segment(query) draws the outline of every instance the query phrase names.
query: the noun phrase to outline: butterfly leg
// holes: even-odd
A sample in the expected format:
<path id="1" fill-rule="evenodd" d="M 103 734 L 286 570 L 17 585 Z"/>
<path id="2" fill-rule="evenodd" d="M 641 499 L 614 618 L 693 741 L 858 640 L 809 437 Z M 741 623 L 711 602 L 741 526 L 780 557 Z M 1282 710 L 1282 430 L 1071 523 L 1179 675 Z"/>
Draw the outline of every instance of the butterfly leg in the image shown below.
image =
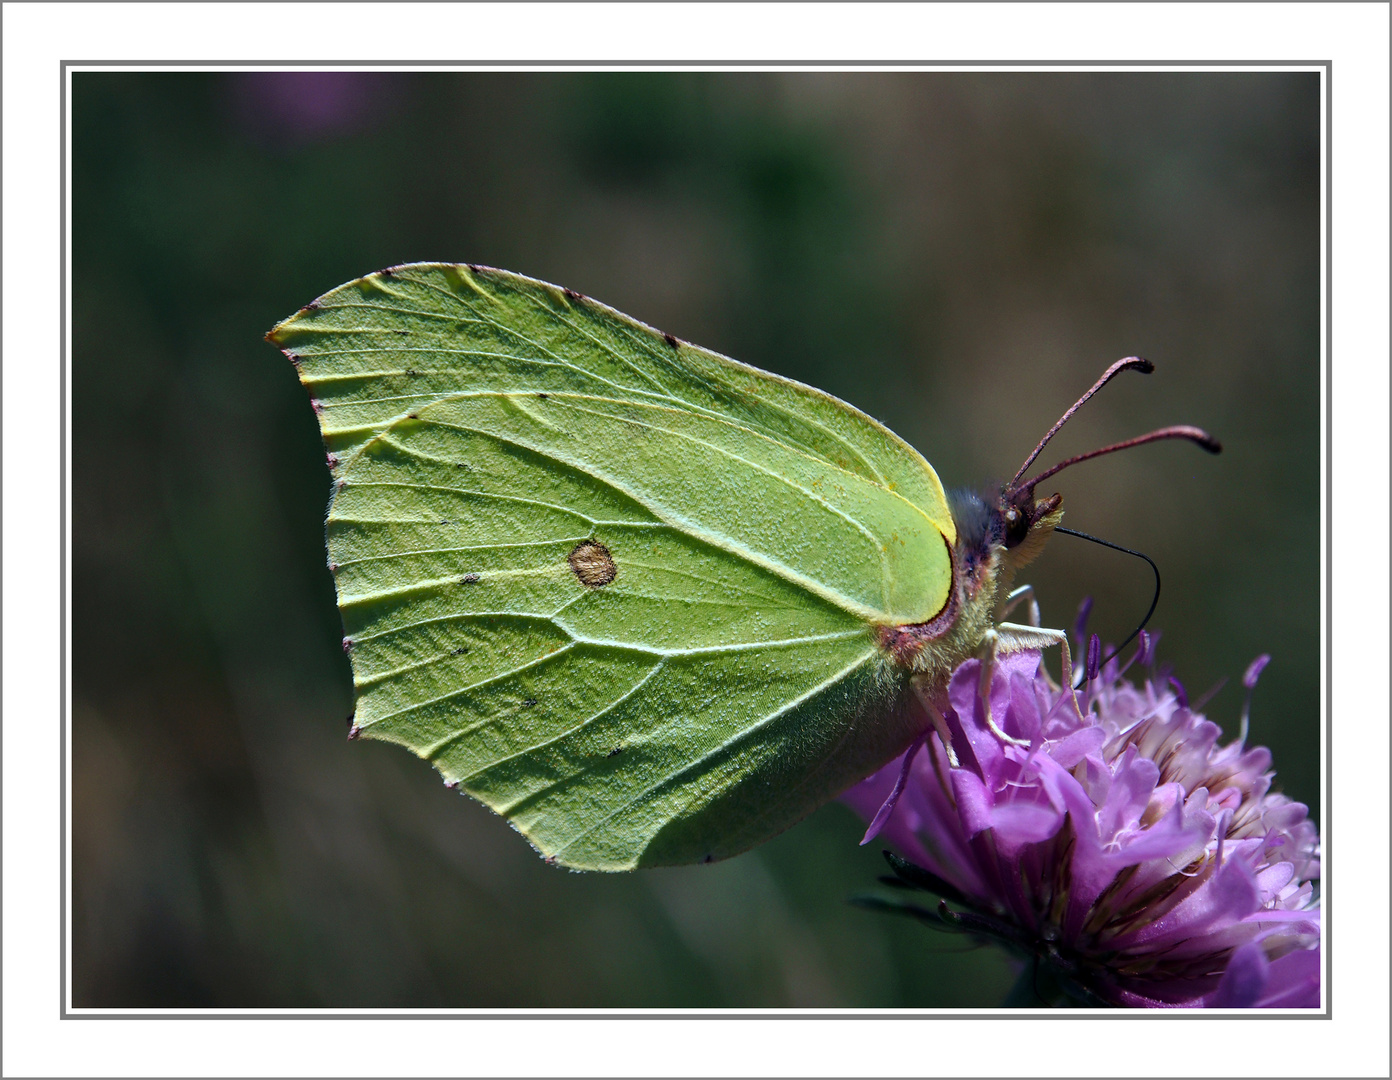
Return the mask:
<path id="1" fill-rule="evenodd" d="M 1029 625 L 1034 628 L 1040 628 L 1042 624 L 1039 606 L 1032 585 L 1022 585 L 1011 591 L 997 613 L 997 619 L 1004 620 L 1022 601 L 1029 599 Z M 1045 680 L 1056 691 L 1061 688 L 1045 668 L 1042 673 Z"/>
<path id="2" fill-rule="evenodd" d="M 998 727 L 991 713 L 990 686 L 996 657 L 1004 653 L 1046 648 L 1056 644 L 1060 647 L 1062 655 L 1063 686 L 1072 687 L 1072 669 L 1071 656 L 1066 631 L 1005 622 L 1001 623 L 985 634 L 976 654 L 981 662 L 981 677 L 979 695 L 983 703 L 987 725 L 998 738 L 1017 745 L 1028 745 L 1027 741 L 1009 736 Z M 1079 719 L 1084 721 L 1076 696 L 1070 690 L 1069 695 Z"/>
<path id="3" fill-rule="evenodd" d="M 1028 600 L 1029 625 L 1036 628 L 1041 627 L 1041 613 L 1032 585 L 1021 585 L 1009 593 L 999 611 L 997 617 L 1002 619 L 1007 617 L 1021 602 Z"/>
<path id="4" fill-rule="evenodd" d="M 1073 670 L 1067 632 L 1059 629 L 1030 627 L 1009 623 L 1001 623 L 996 626 L 1003 644 L 1008 643 L 1003 651 L 1022 651 L 1028 649 L 1042 649 L 1056 643 L 1060 648 L 1062 665 L 1062 687 L 1066 688 L 1074 709 L 1080 721 L 1086 722 L 1078 703 L 1076 694 L 1072 692 L 1073 680 Z"/>
<path id="5" fill-rule="evenodd" d="M 977 657 L 980 662 L 980 675 L 978 697 L 982 701 L 985 719 L 988 729 L 1002 741 L 1017 745 L 1028 746 L 1026 741 L 1007 735 L 996 723 L 992 714 L 990 691 L 997 656 L 1002 652 L 1012 651 L 1007 639 L 1003 640 L 1002 632 L 1015 624 L 1005 623 L 987 631 L 977 649 Z"/>
<path id="6" fill-rule="evenodd" d="M 949 729 L 942 711 L 925 685 L 915 678 L 911 683 L 916 696 L 926 711 L 935 730 L 939 736 L 951 767 L 959 767 L 960 763 L 955 754 Z"/>

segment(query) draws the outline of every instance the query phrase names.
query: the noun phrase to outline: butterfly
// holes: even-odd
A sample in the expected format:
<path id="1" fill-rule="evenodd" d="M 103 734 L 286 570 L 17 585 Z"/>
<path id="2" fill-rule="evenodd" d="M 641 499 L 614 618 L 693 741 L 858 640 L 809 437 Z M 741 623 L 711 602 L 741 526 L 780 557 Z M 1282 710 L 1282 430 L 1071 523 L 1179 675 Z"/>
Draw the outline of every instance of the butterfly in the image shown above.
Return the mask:
<path id="1" fill-rule="evenodd" d="M 1061 495 L 1035 496 L 1037 484 L 1072 462 L 1157 438 L 1183 437 L 1215 450 L 1218 444 L 1197 428 L 1173 427 L 1095 451 L 1023 480 L 1043 445 L 1087 398 L 1121 370 L 1150 370 L 1139 357 L 1118 361 L 1049 432 L 1010 483 L 987 495 L 948 495 L 928 461 L 882 424 L 829 394 L 678 340 L 569 289 L 479 265 L 425 263 L 396 266 L 350 282 L 310 303 L 265 335 L 291 358 L 319 419 L 333 481 L 325 533 L 357 698 L 349 736 L 396 742 L 434 764 L 447 782 L 503 815 L 548 861 L 579 870 L 614 870 L 725 859 L 776 835 L 907 749 L 937 724 L 949 674 L 967 658 L 1059 644 L 1070 667 L 1064 632 L 1006 619 L 1031 594 L 1010 585 L 1061 521 Z"/>

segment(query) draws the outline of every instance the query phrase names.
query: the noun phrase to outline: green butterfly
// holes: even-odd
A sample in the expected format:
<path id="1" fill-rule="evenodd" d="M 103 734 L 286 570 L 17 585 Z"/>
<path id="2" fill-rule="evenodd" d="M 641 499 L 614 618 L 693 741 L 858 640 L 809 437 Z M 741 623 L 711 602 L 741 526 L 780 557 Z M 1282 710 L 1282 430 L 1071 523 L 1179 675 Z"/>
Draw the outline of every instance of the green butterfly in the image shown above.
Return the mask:
<path id="1" fill-rule="evenodd" d="M 395 741 L 433 763 L 446 780 L 506 817 L 548 860 L 576 869 L 617 870 L 727 858 L 774 836 L 902 752 L 936 721 L 949 673 L 970 656 L 1058 643 L 1068 650 L 1062 632 L 1000 621 L 1028 593 L 1009 584 L 1061 519 L 1058 494 L 1038 501 L 1023 471 L 992 500 L 947 496 L 929 462 L 880 423 L 824 392 L 737 362 L 664 334 L 573 291 L 506 272 L 471 265 L 411 264 L 345 283 L 278 325 L 266 336 L 290 357 L 314 400 L 334 480 L 326 539 L 355 680 L 356 710 L 350 735 Z M 1121 369 L 1150 367 L 1135 357 L 1114 365 L 1085 398 Z M 1171 428 L 1150 437 L 1208 438 L 1196 429 Z"/>

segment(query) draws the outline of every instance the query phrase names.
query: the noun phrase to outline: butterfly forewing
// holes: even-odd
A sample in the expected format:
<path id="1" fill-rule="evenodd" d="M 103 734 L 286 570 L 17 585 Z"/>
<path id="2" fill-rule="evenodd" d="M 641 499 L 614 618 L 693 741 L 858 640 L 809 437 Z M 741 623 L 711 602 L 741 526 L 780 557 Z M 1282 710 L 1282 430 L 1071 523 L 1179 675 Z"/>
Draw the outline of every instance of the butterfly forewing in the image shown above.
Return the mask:
<path id="1" fill-rule="evenodd" d="M 294 358 L 318 411 L 336 482 L 327 536 L 359 698 L 354 721 L 363 735 L 396 741 L 431 760 L 447 778 L 509 818 L 543 853 L 569 866 L 608 869 L 724 857 L 777 833 L 901 750 L 919 724 L 905 706 L 905 679 L 880 652 L 877 625 L 929 620 L 946 602 L 952 525 L 938 480 L 920 456 L 872 420 L 829 396 L 677 341 L 576 294 L 501 271 L 422 263 L 343 285 L 276 328 L 270 337 Z"/>

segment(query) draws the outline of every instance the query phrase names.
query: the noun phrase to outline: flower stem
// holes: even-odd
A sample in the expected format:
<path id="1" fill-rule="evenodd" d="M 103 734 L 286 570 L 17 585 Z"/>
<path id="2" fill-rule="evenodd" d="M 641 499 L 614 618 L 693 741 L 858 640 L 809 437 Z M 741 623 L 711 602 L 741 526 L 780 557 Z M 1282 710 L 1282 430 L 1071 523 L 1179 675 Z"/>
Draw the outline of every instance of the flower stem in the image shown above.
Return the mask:
<path id="1" fill-rule="evenodd" d="M 1055 976 L 1053 965 L 1032 959 L 1025 962 L 1016 981 L 1002 1004 L 1002 1008 L 1070 1008 L 1079 1007 L 1079 1003 L 1067 992 Z"/>

